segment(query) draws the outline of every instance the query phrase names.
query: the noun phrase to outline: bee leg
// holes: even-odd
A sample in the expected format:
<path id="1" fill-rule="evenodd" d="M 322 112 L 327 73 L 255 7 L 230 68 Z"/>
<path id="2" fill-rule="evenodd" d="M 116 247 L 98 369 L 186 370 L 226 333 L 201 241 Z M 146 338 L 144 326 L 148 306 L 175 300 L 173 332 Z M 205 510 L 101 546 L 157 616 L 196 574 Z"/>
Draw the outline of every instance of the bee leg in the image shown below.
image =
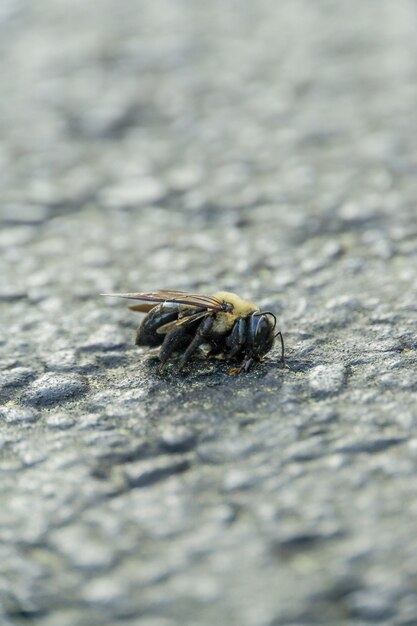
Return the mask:
<path id="1" fill-rule="evenodd" d="M 177 370 L 179 372 L 181 371 L 186 363 L 189 359 L 192 354 L 198 349 L 198 347 L 206 341 L 205 338 L 197 334 L 193 339 L 183 354 L 180 360 Z"/>
<path id="2" fill-rule="evenodd" d="M 189 333 L 187 327 L 180 326 L 166 334 L 159 352 L 160 365 L 159 370 L 161 373 L 164 369 L 167 361 L 172 354 L 179 349 L 184 346 L 189 338 Z"/>
<path id="3" fill-rule="evenodd" d="M 241 367 L 241 369 L 247 372 L 251 369 L 252 366 L 255 361 L 256 360 L 251 357 L 244 361 Z"/>
<path id="4" fill-rule="evenodd" d="M 180 372 L 192 354 L 197 350 L 199 346 L 207 341 L 207 335 L 211 329 L 213 322 L 211 316 L 203 320 L 199 325 L 197 329 L 196 333 L 194 337 L 186 349 L 180 360 L 179 365 L 177 371 Z"/>
<path id="5" fill-rule="evenodd" d="M 232 331 L 226 340 L 226 344 L 229 349 L 227 353 L 227 359 L 233 359 L 241 351 L 246 341 L 247 333 L 247 326 L 246 321 L 243 317 L 235 322 Z"/>
<path id="6" fill-rule="evenodd" d="M 237 367 L 230 369 L 228 373 L 230 376 L 234 376 L 242 372 L 243 371 L 247 373 L 251 368 L 253 364 L 256 360 L 251 357 L 246 359 L 245 359 L 239 367 Z"/>

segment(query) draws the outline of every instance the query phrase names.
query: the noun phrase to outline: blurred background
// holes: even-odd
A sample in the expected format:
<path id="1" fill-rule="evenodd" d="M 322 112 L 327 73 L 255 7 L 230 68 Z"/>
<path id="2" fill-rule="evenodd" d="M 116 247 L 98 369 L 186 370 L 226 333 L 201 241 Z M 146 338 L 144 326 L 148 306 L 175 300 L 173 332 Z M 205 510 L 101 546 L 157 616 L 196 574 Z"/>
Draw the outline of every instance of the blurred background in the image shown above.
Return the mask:
<path id="1" fill-rule="evenodd" d="M 415 624 L 417 614 L 414 476 L 416 471 L 415 349 L 417 221 L 417 3 L 413 0 L 256 0 L 99 0 L 0 0 L 0 18 L 0 503 L 0 622 L 6 626 L 34 622 L 43 626 L 194 625 L 278 626 L 289 624 Z M 226 365 L 209 361 L 181 376 L 158 377 L 151 356 L 133 346 L 137 318 L 120 302 L 99 297 L 102 292 L 155 290 L 161 288 L 206 292 L 232 290 L 275 312 L 285 337 L 289 370 L 279 368 L 280 347 L 249 377 L 229 378 Z"/>
<path id="2" fill-rule="evenodd" d="M 71 291 L 138 290 L 161 287 L 241 288 L 275 292 L 296 279 L 300 260 L 314 264 L 350 245 L 340 234 L 358 226 L 358 237 L 381 253 L 390 246 L 380 221 L 394 219 L 397 230 L 408 226 L 411 207 L 402 220 L 398 208 L 414 198 L 416 157 L 413 112 L 416 99 L 416 7 L 414 1 L 341 3 L 328 0 L 312 3 L 302 0 L 247 2 L 136 1 L 119 3 L 111 0 L 93 4 L 75 0 L 34 3 L 22 0 L 4 0 L 1 11 L 1 217 L 4 224 L 42 224 L 57 216 L 38 263 L 53 259 L 62 284 L 71 284 Z M 34 259 L 25 257 L 18 276 L 8 273 L 8 281 L 25 289 L 43 283 Z M 321 244 L 305 253 L 298 246 L 318 238 Z M 83 272 L 84 286 L 73 284 L 75 266 Z M 92 268 L 107 265 L 105 274 Z"/>

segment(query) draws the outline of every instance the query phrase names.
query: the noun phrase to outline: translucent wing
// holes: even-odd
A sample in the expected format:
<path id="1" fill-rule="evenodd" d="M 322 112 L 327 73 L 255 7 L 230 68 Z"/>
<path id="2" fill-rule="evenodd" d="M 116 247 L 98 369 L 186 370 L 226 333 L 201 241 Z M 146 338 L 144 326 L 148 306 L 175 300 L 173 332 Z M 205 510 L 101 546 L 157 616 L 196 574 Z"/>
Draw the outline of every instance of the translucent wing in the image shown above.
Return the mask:
<path id="1" fill-rule="evenodd" d="M 111 293 L 102 295 L 126 298 L 136 300 L 141 300 L 147 302 L 171 302 L 196 307 L 203 308 L 214 311 L 222 311 L 227 310 L 231 306 L 216 297 L 189 293 L 181 291 L 167 290 L 159 290 L 154 292 L 124 293 Z M 134 310 L 143 310 L 136 308 Z"/>
<path id="2" fill-rule="evenodd" d="M 147 313 L 157 306 L 158 306 L 158 303 L 144 302 L 139 304 L 129 306 L 129 309 L 135 311 L 145 313 Z"/>
<path id="3" fill-rule="evenodd" d="M 201 312 L 202 311 L 192 314 L 188 315 L 168 323 L 162 326 L 157 329 L 157 334 L 166 334 L 172 330 L 179 327 L 196 321 L 211 314 L 212 313 L 207 311 Z"/>

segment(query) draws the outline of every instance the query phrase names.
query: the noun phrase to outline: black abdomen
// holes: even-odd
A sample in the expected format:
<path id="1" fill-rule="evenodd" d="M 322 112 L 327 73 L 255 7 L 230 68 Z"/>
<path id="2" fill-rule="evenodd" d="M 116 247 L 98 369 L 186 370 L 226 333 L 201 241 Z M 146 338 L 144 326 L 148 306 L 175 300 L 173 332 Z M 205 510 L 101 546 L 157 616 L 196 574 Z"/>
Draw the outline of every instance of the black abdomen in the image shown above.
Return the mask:
<path id="1" fill-rule="evenodd" d="M 175 303 L 166 303 L 164 302 L 154 307 L 146 316 L 137 331 L 135 345 L 154 347 L 161 345 L 165 337 L 165 334 L 158 334 L 157 331 L 160 327 L 174 321 L 178 318 L 179 310 L 179 305 Z"/>

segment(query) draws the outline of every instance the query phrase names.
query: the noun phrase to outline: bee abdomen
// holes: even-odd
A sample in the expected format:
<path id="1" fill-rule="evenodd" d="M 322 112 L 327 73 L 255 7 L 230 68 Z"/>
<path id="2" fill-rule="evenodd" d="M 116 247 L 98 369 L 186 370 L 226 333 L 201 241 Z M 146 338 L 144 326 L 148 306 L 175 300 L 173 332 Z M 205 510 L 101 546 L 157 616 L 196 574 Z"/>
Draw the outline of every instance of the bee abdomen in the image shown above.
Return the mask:
<path id="1" fill-rule="evenodd" d="M 142 323 L 138 328 L 135 341 L 136 345 L 152 347 L 156 347 L 162 344 L 165 336 L 164 334 L 158 334 L 157 331 L 160 327 L 174 321 L 178 318 L 179 310 L 179 305 L 172 303 L 161 303 L 156 306 L 147 314 Z"/>

